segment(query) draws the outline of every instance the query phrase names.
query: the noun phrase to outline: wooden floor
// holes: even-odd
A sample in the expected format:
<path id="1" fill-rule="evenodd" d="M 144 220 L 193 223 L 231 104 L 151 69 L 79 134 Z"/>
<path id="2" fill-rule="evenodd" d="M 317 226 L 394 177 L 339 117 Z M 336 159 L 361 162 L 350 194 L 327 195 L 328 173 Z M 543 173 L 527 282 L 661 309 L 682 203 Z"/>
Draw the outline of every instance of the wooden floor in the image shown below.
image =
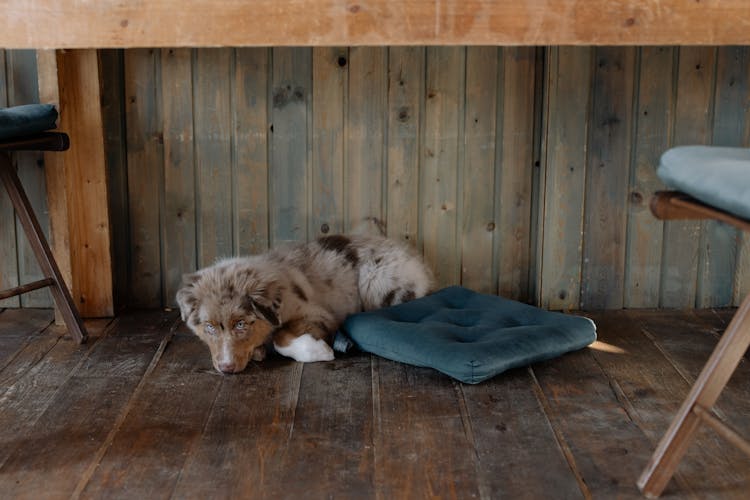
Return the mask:
<path id="1" fill-rule="evenodd" d="M 438 373 L 361 354 L 346 355 L 330 363 L 302 365 L 280 358 L 253 365 L 240 375 L 222 376 L 212 370 L 205 346 L 189 334 L 173 312 L 140 312 L 88 323 L 92 338 L 87 345 L 77 346 L 51 324 L 51 311 L 7 310 L 0 313 L 0 498 L 330 498 L 639 498 L 634 482 L 730 317 L 730 311 L 669 312 L 613 312 L 591 315 L 598 324 L 599 341 L 587 349 L 525 369 L 514 370 L 478 386 L 462 385 Z M 673 498 L 749 498 L 750 461 L 704 429 L 665 494 Z M 718 414 L 750 437 L 750 368 L 745 360 L 720 400 Z"/>

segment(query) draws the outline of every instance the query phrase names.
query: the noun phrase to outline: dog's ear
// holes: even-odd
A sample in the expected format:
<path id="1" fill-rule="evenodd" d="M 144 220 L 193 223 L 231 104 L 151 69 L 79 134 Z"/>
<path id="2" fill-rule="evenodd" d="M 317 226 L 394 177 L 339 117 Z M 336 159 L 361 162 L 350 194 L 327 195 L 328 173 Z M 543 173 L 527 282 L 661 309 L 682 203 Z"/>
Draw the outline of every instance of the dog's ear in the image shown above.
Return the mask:
<path id="1" fill-rule="evenodd" d="M 268 284 L 261 290 L 256 289 L 248 292 L 243 302 L 243 307 L 248 314 L 253 313 L 263 318 L 275 327 L 281 326 L 281 320 L 279 314 L 281 303 L 281 290 L 277 283 L 273 282 Z"/>
<path id="2" fill-rule="evenodd" d="M 181 319 L 185 322 L 197 311 L 198 301 L 195 286 L 200 278 L 201 274 L 197 272 L 195 273 L 183 275 L 182 287 L 178 291 L 176 295 L 176 299 L 181 311 Z"/>

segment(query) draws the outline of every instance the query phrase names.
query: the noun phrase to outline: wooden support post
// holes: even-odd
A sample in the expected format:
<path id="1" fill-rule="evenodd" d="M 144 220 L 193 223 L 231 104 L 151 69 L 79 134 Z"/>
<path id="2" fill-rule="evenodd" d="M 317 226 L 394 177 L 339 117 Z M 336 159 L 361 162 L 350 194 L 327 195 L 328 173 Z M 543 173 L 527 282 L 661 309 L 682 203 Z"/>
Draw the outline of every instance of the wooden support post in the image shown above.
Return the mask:
<path id="1" fill-rule="evenodd" d="M 104 317 L 113 315 L 112 265 L 111 260 L 109 215 L 103 129 L 100 101 L 99 64 L 97 51 L 92 49 L 64 51 L 38 51 L 40 100 L 57 104 L 60 112 L 59 128 L 71 137 L 71 147 L 65 153 L 45 153 L 47 190 L 53 252 L 82 317 Z"/>

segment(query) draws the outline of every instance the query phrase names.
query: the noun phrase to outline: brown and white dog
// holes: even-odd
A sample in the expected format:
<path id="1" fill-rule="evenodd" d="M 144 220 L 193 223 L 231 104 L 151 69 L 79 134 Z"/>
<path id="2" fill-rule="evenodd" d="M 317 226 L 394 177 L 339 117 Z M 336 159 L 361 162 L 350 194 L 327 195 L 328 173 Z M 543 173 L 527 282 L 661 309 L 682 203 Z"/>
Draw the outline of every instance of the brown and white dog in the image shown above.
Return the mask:
<path id="1" fill-rule="evenodd" d="M 432 275 L 421 259 L 409 246 L 382 237 L 333 235 L 320 238 L 313 242 L 278 248 L 262 255 L 226 259 L 184 277 L 183 287 L 176 294 L 183 321 L 210 347 L 214 368 L 221 372 L 234 373 L 244 370 L 250 359 L 259 361 L 265 358 L 267 348 L 271 346 L 281 354 L 302 362 L 327 361 L 335 358 L 331 345 L 334 334 L 348 314 L 402 303 L 425 295 L 431 287 Z"/>

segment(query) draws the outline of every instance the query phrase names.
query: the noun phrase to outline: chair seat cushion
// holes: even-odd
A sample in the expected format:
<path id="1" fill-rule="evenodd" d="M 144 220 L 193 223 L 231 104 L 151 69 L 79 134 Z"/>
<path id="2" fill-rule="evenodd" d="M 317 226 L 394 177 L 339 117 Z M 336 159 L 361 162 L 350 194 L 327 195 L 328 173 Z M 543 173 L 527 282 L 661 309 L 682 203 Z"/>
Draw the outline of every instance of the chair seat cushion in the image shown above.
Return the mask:
<path id="1" fill-rule="evenodd" d="M 474 384 L 485 380 L 506 370 L 559 356 L 567 352 L 585 347 L 596 339 L 595 324 L 588 318 L 546 311 L 529 305 L 495 296 L 482 294 L 457 286 L 443 289 L 431 295 L 392 307 L 351 315 L 344 323 L 343 330 L 360 349 L 393 360 L 423 367 L 431 367 L 463 382 Z"/>
<path id="2" fill-rule="evenodd" d="M 30 104 L 0 109 L 0 141 L 29 136 L 55 128 L 58 114 L 54 106 L 49 104 Z"/>
<path id="3" fill-rule="evenodd" d="M 702 202 L 745 219 L 750 219 L 750 148 L 741 148 L 710 146 L 681 146 L 670 149 L 662 155 L 657 174 L 665 184 L 671 188 L 685 193 Z"/>

